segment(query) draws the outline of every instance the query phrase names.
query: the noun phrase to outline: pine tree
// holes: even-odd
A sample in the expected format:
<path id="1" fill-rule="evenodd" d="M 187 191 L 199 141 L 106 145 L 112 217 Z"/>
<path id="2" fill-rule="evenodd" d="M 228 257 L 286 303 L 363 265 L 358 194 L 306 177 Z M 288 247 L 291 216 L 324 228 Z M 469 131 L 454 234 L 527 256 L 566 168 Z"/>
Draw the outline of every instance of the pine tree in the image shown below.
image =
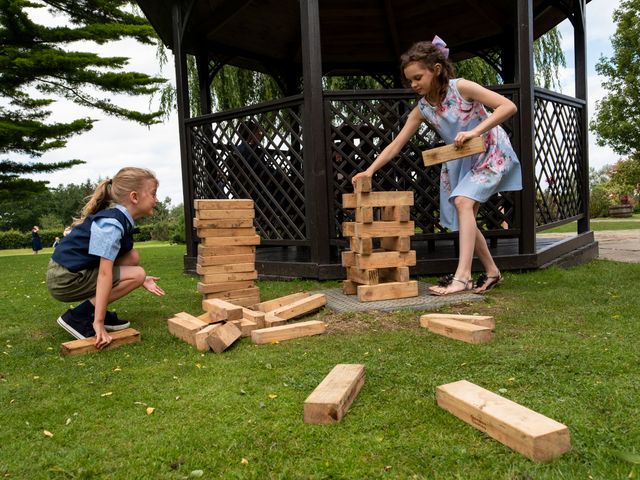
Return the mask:
<path id="1" fill-rule="evenodd" d="M 22 177 L 28 174 L 52 172 L 85 162 L 75 159 L 53 163 L 17 161 L 6 156 L 13 154 L 26 154 L 36 159 L 51 150 L 64 147 L 70 137 L 89 131 L 95 121 L 90 118 L 82 118 L 67 122 L 48 122 L 51 112 L 49 108 L 57 99 L 64 98 L 79 105 L 97 109 L 110 115 L 148 125 L 159 122 L 162 112 L 143 113 L 115 105 L 109 98 L 110 94 L 152 95 L 166 80 L 125 70 L 128 59 L 124 57 L 102 57 L 97 54 L 74 50 L 78 45 L 71 42 L 87 41 L 101 44 L 130 37 L 142 43 L 155 44 L 156 38 L 153 30 L 145 18 L 128 9 L 129 2 L 116 0 L 84 0 L 56 1 L 0 0 L 0 199 L 23 197 L 46 190 L 46 181 L 35 181 Z M 36 23 L 28 15 L 29 9 L 47 8 L 51 15 L 67 19 L 64 26 L 47 26 Z"/>

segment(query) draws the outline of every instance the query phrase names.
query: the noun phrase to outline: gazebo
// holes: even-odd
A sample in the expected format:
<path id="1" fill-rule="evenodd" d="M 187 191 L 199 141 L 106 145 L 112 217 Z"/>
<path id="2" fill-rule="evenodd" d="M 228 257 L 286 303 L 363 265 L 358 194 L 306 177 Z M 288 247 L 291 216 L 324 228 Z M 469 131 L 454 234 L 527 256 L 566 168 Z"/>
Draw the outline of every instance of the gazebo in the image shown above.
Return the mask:
<path id="1" fill-rule="evenodd" d="M 495 196 L 482 208 L 479 221 L 500 269 L 533 269 L 555 264 L 575 264 L 593 259 L 599 250 L 589 227 L 589 208 L 585 36 L 586 0 L 445 0 L 441 1 L 381 0 L 137 0 L 161 39 L 175 54 L 179 131 L 187 239 L 186 270 L 194 268 L 198 243 L 192 223 L 194 198 L 252 198 L 256 209 L 255 225 L 262 238 L 256 264 L 262 276 L 344 279 L 339 252 L 348 247 L 339 227 L 352 214 L 342 209 L 342 194 L 351 192 L 350 176 L 364 169 L 397 133 L 417 99 L 399 83 L 398 58 L 412 43 L 438 35 L 446 40 L 454 61 L 480 56 L 496 69 L 502 82 L 490 87 L 513 100 L 519 111 L 505 126 L 522 163 L 524 191 Z M 438 168 L 424 169 L 420 151 L 438 144 L 439 138 L 425 126 L 393 162 L 375 174 L 375 190 L 413 190 L 415 202 L 411 212 L 417 231 L 411 242 L 419 260 L 412 274 L 430 274 L 454 271 L 457 260 L 456 235 L 439 225 Z M 568 17 L 574 28 L 575 98 L 534 86 L 533 41 Z M 222 67 L 228 64 L 273 76 L 282 91 L 281 99 L 228 111 L 212 112 L 211 83 Z M 377 79 L 383 89 L 326 91 L 322 79 L 334 75 L 364 75 Z M 187 55 L 195 56 L 199 81 L 199 116 L 191 116 L 187 72 Z M 577 220 L 577 231 L 565 239 L 544 238 L 539 231 Z"/>

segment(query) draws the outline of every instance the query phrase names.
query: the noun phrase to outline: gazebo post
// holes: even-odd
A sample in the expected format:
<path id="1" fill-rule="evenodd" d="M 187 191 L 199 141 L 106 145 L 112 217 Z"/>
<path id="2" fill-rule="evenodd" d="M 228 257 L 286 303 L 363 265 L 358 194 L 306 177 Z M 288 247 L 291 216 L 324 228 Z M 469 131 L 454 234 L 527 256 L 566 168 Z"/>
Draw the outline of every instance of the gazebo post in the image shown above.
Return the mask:
<path id="1" fill-rule="evenodd" d="M 576 98 L 581 99 L 585 101 L 585 106 L 580 121 L 580 125 L 583 135 L 581 135 L 581 147 L 582 151 L 581 162 L 579 166 L 579 175 L 582 183 L 580 193 L 582 200 L 582 210 L 584 215 L 582 219 L 578 220 L 578 233 L 584 233 L 590 231 L 589 208 L 589 172 L 588 137 L 588 113 L 587 90 L 586 33 L 586 1 L 580 0 L 576 5 L 574 15 L 571 17 L 574 30 L 575 75 L 575 86 Z"/>
<path id="2" fill-rule="evenodd" d="M 536 202 L 535 179 L 535 151 L 533 126 L 535 121 L 534 114 L 533 50 L 533 0 L 517 0 L 517 52 L 518 58 L 516 76 L 516 82 L 519 83 L 520 97 L 518 109 L 520 127 L 520 146 L 519 159 L 521 163 L 522 171 L 523 189 L 520 194 L 521 200 L 519 250 L 520 254 L 536 254 L 536 225 L 535 220 Z"/>
<path id="3" fill-rule="evenodd" d="M 304 170 L 306 229 L 306 235 L 310 243 L 310 260 L 312 264 L 326 264 L 330 262 L 329 233 L 329 208 L 327 188 L 327 169 L 323 94 L 322 81 L 322 62 L 319 21 L 320 17 L 318 0 L 300 0 L 300 9 L 304 103 L 303 126 L 304 150 Z"/>
<path id="4" fill-rule="evenodd" d="M 173 50 L 175 61 L 179 141 L 180 149 L 185 220 L 185 236 L 187 252 L 184 258 L 185 270 L 195 270 L 196 251 L 197 247 L 193 234 L 193 218 L 194 214 L 193 203 L 194 195 L 192 178 L 193 172 L 189 146 L 186 131 L 185 120 L 190 118 L 186 55 L 182 43 L 183 20 L 180 3 L 175 3 L 172 8 L 172 22 Z"/>

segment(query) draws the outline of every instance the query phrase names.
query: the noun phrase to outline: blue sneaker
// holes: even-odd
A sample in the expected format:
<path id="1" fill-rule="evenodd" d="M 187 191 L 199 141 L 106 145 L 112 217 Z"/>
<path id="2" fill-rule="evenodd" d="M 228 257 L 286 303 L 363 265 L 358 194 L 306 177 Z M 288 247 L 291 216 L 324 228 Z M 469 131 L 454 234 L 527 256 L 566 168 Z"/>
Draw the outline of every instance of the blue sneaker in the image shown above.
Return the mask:
<path id="1" fill-rule="evenodd" d="M 109 332 L 122 330 L 130 327 L 130 322 L 118 318 L 117 314 L 114 312 L 107 311 L 105 315 L 104 324 L 105 330 Z"/>
<path id="2" fill-rule="evenodd" d="M 70 334 L 77 339 L 83 339 L 95 336 L 95 332 L 92 325 L 92 318 L 76 315 L 72 310 L 68 310 L 57 319 L 57 323 Z"/>

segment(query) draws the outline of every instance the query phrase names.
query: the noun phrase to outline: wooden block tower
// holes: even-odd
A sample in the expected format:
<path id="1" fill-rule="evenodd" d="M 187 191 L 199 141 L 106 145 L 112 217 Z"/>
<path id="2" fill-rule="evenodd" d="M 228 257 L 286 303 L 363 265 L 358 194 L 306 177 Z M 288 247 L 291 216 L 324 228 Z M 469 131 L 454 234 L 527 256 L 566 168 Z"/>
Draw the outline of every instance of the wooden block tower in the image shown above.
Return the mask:
<path id="1" fill-rule="evenodd" d="M 410 238 L 414 233 L 414 222 L 410 220 L 410 207 L 413 203 L 413 192 L 407 191 L 371 192 L 371 177 L 356 181 L 354 194 L 343 194 L 343 208 L 355 209 L 355 222 L 343 222 L 343 235 L 350 238 L 350 250 L 342 253 L 342 265 L 347 269 L 347 279 L 343 283 L 343 292 L 348 295 L 357 293 L 359 301 L 373 301 L 413 297 L 418 295 L 417 281 L 409 281 L 409 267 L 416 264 L 416 251 L 410 249 Z M 380 238 L 380 248 L 373 249 L 373 238 Z M 374 221 L 374 217 L 379 217 L 380 221 Z"/>
<path id="2" fill-rule="evenodd" d="M 253 224 L 255 214 L 253 200 L 247 199 L 229 200 L 199 199 L 194 201 L 195 213 L 194 224 L 201 242 L 198 246 L 197 273 L 202 277 L 197 286 L 198 291 L 204 295 L 205 299 L 220 298 L 238 305 L 247 306 L 260 302 L 260 293 L 255 281 L 258 276 L 255 266 L 256 245 L 261 242 Z"/>

